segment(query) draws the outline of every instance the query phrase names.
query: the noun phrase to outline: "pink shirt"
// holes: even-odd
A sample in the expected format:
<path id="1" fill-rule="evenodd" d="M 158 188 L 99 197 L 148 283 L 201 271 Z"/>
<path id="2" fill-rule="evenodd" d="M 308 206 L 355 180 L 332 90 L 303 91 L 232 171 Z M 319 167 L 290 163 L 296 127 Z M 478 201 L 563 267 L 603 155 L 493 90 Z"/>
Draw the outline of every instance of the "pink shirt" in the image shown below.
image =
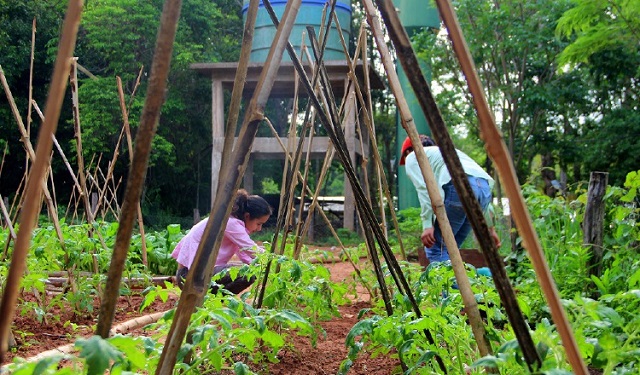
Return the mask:
<path id="1" fill-rule="evenodd" d="M 249 236 L 249 233 L 245 226 L 244 221 L 231 217 L 228 220 L 224 235 L 215 264 L 217 266 L 227 264 L 234 254 L 245 264 L 249 264 L 255 257 L 255 251 L 263 251 L 264 249 L 256 244 Z M 190 269 L 208 221 L 207 217 L 195 225 L 181 240 L 176 246 L 171 255 L 180 264 Z"/>

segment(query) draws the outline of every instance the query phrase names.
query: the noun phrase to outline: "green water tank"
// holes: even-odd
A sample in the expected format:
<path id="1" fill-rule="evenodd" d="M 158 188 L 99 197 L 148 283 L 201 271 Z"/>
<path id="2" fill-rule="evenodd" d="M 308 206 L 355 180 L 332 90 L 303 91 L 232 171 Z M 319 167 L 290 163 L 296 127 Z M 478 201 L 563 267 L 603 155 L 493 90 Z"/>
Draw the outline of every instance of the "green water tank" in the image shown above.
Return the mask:
<path id="1" fill-rule="evenodd" d="M 323 18 L 323 12 L 326 12 L 325 19 L 328 15 L 330 9 L 328 0 L 302 0 L 293 29 L 289 40 L 299 56 L 303 33 L 305 34 L 304 41 L 312 56 L 308 35 L 306 30 L 307 26 L 313 26 L 316 32 L 316 37 L 320 37 L 320 28 Z M 265 62 L 276 33 L 276 29 L 262 1 L 260 3 L 255 28 L 250 61 L 255 62 Z M 324 54 L 323 60 L 345 60 L 345 56 L 335 22 L 332 22 Z M 349 42 L 351 31 L 351 9 L 350 0 L 336 2 L 335 10 L 345 42 Z M 280 21 L 283 14 L 287 0 L 273 0 L 269 1 Z M 249 4 L 249 0 L 243 0 L 242 14 L 245 22 Z M 286 52 L 283 56 L 283 61 L 291 61 L 289 56 Z"/>

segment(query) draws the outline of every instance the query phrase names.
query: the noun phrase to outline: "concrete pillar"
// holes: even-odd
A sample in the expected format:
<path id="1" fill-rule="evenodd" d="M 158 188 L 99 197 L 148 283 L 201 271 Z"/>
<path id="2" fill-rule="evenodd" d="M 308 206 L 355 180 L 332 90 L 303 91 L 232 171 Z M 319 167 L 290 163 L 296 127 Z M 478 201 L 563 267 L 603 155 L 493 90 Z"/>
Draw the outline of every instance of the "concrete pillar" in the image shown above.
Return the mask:
<path id="1" fill-rule="evenodd" d="M 356 103 L 355 94 L 353 86 L 352 84 L 347 97 L 345 110 L 344 125 L 345 138 L 347 143 L 350 159 L 357 171 L 356 162 L 356 144 L 355 137 L 356 111 L 355 107 Z M 355 201 L 352 187 L 345 173 L 344 178 L 344 198 L 343 227 L 353 231 L 355 230 Z M 346 80 L 345 87 L 348 87 L 348 80 Z"/>
<path id="2" fill-rule="evenodd" d="M 222 155 L 224 144 L 224 98 L 222 84 L 220 80 L 213 78 L 212 81 L 212 144 L 211 167 L 211 206 L 212 208 L 215 201 L 218 186 Z"/>
<path id="3" fill-rule="evenodd" d="M 243 177 L 243 183 L 244 189 L 248 191 L 250 195 L 251 194 L 255 194 L 254 191 L 253 171 L 254 163 L 253 157 L 254 156 L 250 155 L 248 160 L 247 165 L 244 176 Z"/>

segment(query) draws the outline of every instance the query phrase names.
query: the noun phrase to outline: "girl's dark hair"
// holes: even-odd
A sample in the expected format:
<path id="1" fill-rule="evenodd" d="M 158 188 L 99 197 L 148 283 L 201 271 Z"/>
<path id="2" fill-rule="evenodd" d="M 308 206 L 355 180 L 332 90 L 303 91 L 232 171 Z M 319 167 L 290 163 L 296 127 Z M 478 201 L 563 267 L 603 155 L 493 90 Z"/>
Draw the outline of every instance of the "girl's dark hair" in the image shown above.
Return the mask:
<path id="1" fill-rule="evenodd" d="M 257 195 L 249 195 L 247 191 L 241 188 L 237 193 L 231 215 L 232 216 L 238 219 L 243 219 L 245 213 L 248 213 L 250 218 L 253 219 L 259 218 L 264 216 L 272 214 L 272 208 L 265 199 Z"/>

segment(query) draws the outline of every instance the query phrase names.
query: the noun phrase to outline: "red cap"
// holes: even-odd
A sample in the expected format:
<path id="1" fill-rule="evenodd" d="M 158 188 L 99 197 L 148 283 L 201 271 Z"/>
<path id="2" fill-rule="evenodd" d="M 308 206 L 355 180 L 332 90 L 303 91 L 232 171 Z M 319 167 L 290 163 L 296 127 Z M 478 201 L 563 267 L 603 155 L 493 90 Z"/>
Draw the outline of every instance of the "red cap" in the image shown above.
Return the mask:
<path id="1" fill-rule="evenodd" d="M 411 140 L 408 136 L 404 141 L 402 145 L 401 152 L 401 157 L 399 163 L 400 165 L 404 165 L 405 163 L 405 153 L 409 148 L 413 149 L 412 142 L 411 144 Z"/>

